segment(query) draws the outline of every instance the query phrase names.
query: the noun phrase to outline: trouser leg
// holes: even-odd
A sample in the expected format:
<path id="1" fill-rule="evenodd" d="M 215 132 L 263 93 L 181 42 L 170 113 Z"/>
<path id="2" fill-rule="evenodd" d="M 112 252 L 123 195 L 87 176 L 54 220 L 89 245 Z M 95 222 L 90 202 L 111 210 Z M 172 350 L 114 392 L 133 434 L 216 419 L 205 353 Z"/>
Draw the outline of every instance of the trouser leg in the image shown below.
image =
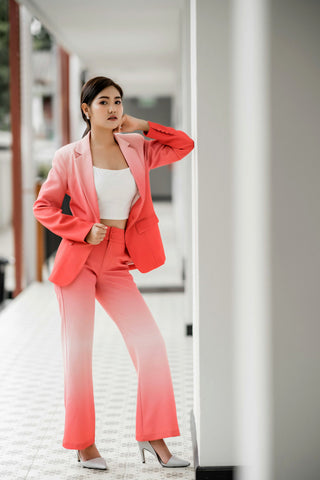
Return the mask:
<path id="1" fill-rule="evenodd" d="M 71 449 L 83 449 L 95 442 L 95 415 L 92 373 L 92 354 L 94 323 L 95 297 L 95 276 L 91 271 L 84 268 L 77 278 L 69 285 L 62 287 L 55 285 L 55 289 L 58 299 L 61 317 L 61 332 L 62 350 L 64 365 L 64 390 L 65 412 L 65 427 L 63 441 L 63 447 Z"/>
<path id="2" fill-rule="evenodd" d="M 158 326 L 129 272 L 125 270 L 119 271 L 110 271 L 97 281 L 96 292 L 96 298 L 117 325 L 124 339 L 138 375 L 136 419 L 136 440 L 142 441 L 180 435 L 177 418 L 173 387 L 165 343 Z"/>

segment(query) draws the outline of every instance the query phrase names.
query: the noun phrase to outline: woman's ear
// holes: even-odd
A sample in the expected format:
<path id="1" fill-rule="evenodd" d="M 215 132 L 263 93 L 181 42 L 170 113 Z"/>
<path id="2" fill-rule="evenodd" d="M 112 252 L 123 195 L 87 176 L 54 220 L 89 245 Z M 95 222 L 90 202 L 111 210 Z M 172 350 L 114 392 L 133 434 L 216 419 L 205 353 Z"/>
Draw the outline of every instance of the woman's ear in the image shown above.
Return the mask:
<path id="1" fill-rule="evenodd" d="M 81 105 L 81 109 L 83 113 L 86 117 L 89 115 L 90 115 L 87 104 L 86 103 L 82 103 Z"/>

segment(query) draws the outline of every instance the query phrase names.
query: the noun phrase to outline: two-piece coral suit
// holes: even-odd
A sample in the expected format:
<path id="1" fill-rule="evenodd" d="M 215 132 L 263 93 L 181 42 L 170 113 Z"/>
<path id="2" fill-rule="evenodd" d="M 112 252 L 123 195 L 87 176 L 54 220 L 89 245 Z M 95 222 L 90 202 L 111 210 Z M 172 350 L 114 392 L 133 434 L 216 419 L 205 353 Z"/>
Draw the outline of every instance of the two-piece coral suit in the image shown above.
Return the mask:
<path id="1" fill-rule="evenodd" d="M 64 380 L 65 424 L 63 447 L 73 449 L 83 449 L 95 442 L 95 415 L 92 374 L 92 356 L 95 298 L 99 301 L 121 332 L 138 375 L 136 418 L 136 440 L 141 441 L 180 435 L 171 376 L 166 349 L 162 335 L 151 313 L 130 274 L 130 269 L 135 268 L 142 272 L 147 272 L 165 263 L 165 255 L 158 225 L 158 219 L 154 211 L 150 189 L 149 170 L 174 162 L 186 156 L 194 147 L 194 141 L 184 132 L 149 121 L 150 131 L 144 133 L 150 140 L 137 133 L 113 133 L 125 158 L 137 185 L 137 194 L 133 201 L 125 229 L 108 227 L 105 239 L 98 245 L 89 244 L 84 240 L 94 223 L 100 223 L 99 207 L 94 181 L 90 144 L 91 134 L 90 130 L 81 140 L 62 146 L 55 153 L 50 171 L 34 204 L 34 216 L 46 227 L 62 238 L 49 279 L 55 286 L 61 317 L 61 334 L 64 365 Z M 61 207 L 66 192 L 70 197 L 71 215 L 62 214 Z"/>

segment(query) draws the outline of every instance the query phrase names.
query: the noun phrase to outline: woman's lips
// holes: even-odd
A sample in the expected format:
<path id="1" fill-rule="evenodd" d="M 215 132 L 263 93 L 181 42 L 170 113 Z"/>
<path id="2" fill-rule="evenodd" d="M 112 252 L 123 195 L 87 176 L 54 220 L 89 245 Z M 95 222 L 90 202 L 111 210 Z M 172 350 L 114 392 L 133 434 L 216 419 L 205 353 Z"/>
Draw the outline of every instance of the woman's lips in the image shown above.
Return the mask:
<path id="1" fill-rule="evenodd" d="M 108 120 L 112 120 L 113 121 L 117 120 L 117 117 L 109 117 Z"/>

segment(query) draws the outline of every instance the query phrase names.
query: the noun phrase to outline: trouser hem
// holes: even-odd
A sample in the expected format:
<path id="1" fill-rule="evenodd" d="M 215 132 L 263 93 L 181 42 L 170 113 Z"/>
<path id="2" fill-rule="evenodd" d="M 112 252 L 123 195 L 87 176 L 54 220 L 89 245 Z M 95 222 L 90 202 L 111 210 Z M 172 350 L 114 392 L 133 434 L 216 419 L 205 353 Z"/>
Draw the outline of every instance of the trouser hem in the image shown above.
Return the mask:
<path id="1" fill-rule="evenodd" d="M 170 437 L 180 436 L 180 431 L 178 430 L 175 430 L 171 431 L 161 432 L 156 433 L 152 433 L 141 435 L 136 435 L 136 440 L 139 441 L 147 441 L 160 439 Z"/>
<path id="2" fill-rule="evenodd" d="M 95 443 L 95 440 L 93 439 L 91 440 L 86 441 L 88 442 L 75 443 L 63 442 L 62 446 L 67 449 L 72 449 L 81 450 L 86 448 L 91 445 Z"/>

